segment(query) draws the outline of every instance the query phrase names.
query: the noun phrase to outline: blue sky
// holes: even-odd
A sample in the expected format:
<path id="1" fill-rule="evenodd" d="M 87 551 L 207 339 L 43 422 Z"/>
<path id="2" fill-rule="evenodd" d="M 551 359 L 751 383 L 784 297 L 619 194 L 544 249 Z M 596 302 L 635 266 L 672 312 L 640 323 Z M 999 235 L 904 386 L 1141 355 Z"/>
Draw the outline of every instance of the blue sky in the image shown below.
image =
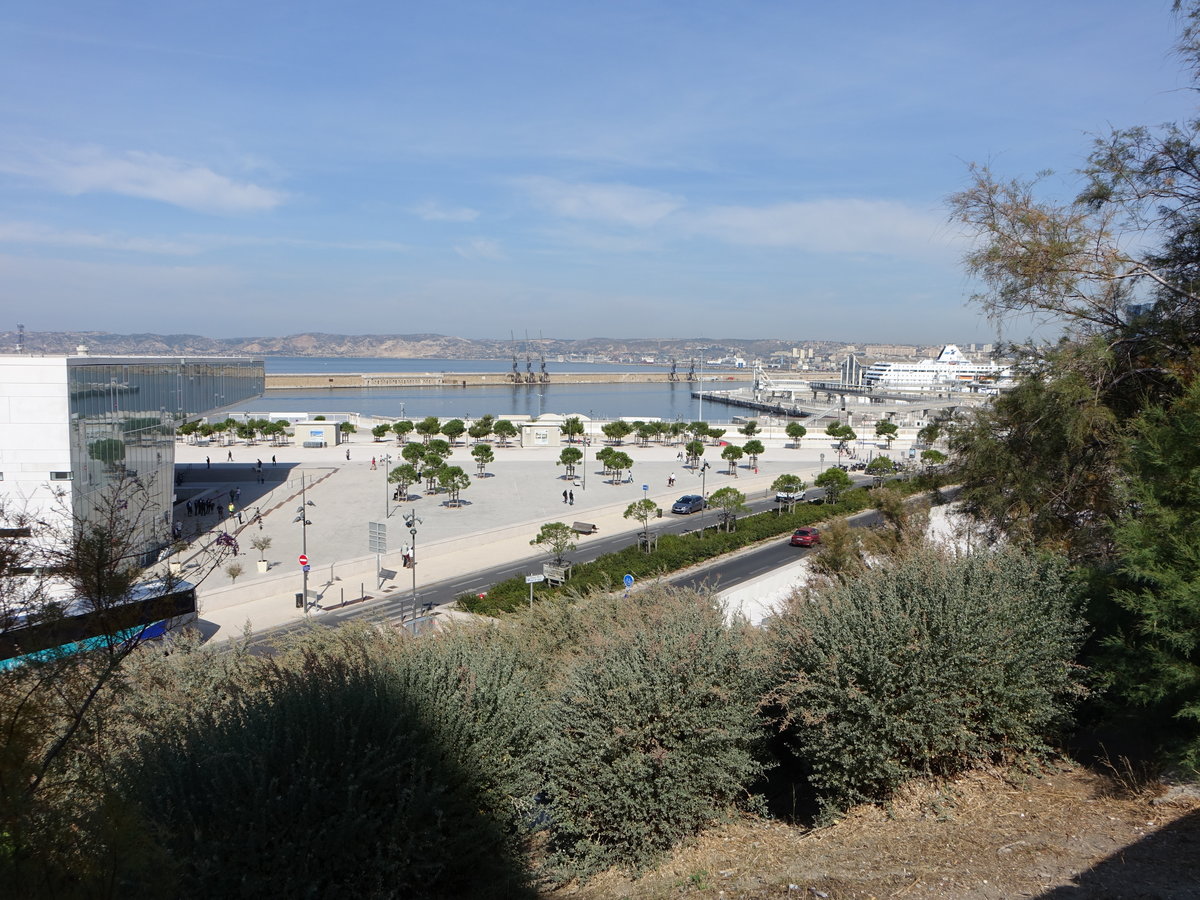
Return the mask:
<path id="1" fill-rule="evenodd" d="M 996 332 L 967 301 L 974 289 L 959 263 L 966 245 L 947 220 L 945 197 L 965 184 L 967 162 L 988 162 L 1006 176 L 1055 169 L 1048 186 L 1067 191 L 1093 136 L 1115 127 L 1190 117 L 1195 106 L 1181 62 L 1170 53 L 1177 32 L 1168 0 L 1076 0 L 988 2 L 480 2 L 15 2 L 0 10 L 0 241 L 0 329 L 191 333 L 223 337 L 299 333 L 439 333 L 463 336 L 759 337 L 928 343 L 992 339 Z"/>

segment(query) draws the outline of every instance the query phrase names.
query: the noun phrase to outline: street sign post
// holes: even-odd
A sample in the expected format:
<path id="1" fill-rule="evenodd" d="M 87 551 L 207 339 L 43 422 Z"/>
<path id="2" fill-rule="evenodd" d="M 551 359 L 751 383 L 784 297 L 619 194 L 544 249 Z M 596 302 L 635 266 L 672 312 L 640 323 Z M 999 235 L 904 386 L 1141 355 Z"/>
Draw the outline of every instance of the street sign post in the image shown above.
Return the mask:
<path id="1" fill-rule="evenodd" d="M 533 607 L 533 584 L 545 581 L 545 574 L 532 574 L 526 576 L 525 579 L 526 583 L 529 584 L 530 598 L 530 606 Z"/>
<path id="2" fill-rule="evenodd" d="M 635 580 L 633 574 L 626 574 L 623 578 L 623 582 L 626 589 L 624 597 L 629 597 L 629 591 L 633 585 Z"/>

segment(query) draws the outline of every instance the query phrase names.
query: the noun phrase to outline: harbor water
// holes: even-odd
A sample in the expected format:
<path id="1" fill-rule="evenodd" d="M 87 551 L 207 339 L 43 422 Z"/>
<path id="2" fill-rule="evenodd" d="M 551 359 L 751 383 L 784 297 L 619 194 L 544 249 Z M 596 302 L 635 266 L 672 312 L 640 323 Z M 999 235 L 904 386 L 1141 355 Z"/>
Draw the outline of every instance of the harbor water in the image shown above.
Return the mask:
<path id="1" fill-rule="evenodd" d="M 621 372 L 647 369 L 661 373 L 664 368 L 594 363 L 547 363 L 550 383 L 458 387 L 454 386 L 272 390 L 263 397 L 238 405 L 236 410 L 259 414 L 293 412 L 343 412 L 391 418 L 422 418 L 426 416 L 473 418 L 490 413 L 499 417 L 509 415 L 580 414 L 595 418 L 657 419 L 691 421 L 699 417 L 699 402 L 691 393 L 700 385 L 686 382 L 599 384 L 555 384 L 554 372 Z M 266 371 L 270 374 L 369 372 L 503 372 L 511 370 L 511 361 L 501 360 L 314 358 L 266 358 Z M 710 421 L 727 420 L 737 412 L 736 408 L 705 399 L 703 416 Z M 703 381 L 705 390 L 732 388 L 723 375 Z M 532 364 L 535 376 L 540 366 L 535 359 Z M 524 374 L 525 360 L 519 360 L 520 372 Z M 686 378 L 686 366 L 679 375 Z"/>

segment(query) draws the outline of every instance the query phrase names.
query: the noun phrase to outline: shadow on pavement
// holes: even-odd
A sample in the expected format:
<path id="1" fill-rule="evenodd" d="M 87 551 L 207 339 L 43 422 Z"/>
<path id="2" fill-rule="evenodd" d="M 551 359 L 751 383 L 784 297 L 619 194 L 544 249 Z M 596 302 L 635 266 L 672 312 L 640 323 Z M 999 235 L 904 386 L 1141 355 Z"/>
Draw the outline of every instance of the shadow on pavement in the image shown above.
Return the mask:
<path id="1" fill-rule="evenodd" d="M 1194 811 L 1135 843 L 1123 848 L 1076 877 L 1074 885 L 1058 887 L 1038 895 L 1038 900 L 1097 900 L 1113 898 L 1138 898 L 1142 900 L 1192 900 L 1200 896 L 1200 811 Z"/>

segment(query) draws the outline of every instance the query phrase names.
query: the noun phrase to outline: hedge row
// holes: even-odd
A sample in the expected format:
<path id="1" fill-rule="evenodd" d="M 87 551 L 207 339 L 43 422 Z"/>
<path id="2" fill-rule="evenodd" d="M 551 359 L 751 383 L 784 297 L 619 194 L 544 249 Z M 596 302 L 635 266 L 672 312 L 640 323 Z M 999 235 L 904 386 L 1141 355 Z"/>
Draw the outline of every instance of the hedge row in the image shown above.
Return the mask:
<path id="1" fill-rule="evenodd" d="M 539 584 L 536 594 L 542 599 L 567 593 L 578 594 L 594 589 L 613 589 L 629 573 L 639 580 L 662 576 L 772 537 L 827 519 L 854 514 L 872 506 L 869 489 L 861 488 L 845 492 L 837 504 L 798 504 L 793 512 L 782 510 L 770 511 L 738 518 L 734 531 L 725 533 L 716 524 L 689 535 L 660 534 L 654 553 L 647 553 L 635 544 L 587 563 L 574 565 L 569 583 L 560 587 Z M 457 602 L 460 609 L 482 615 L 500 615 L 528 607 L 529 588 L 522 578 L 515 577 L 492 585 L 484 596 L 468 593 L 460 595 Z M 903 482 L 894 482 L 891 486 L 906 493 L 915 493 L 929 487 L 921 478 Z"/>

